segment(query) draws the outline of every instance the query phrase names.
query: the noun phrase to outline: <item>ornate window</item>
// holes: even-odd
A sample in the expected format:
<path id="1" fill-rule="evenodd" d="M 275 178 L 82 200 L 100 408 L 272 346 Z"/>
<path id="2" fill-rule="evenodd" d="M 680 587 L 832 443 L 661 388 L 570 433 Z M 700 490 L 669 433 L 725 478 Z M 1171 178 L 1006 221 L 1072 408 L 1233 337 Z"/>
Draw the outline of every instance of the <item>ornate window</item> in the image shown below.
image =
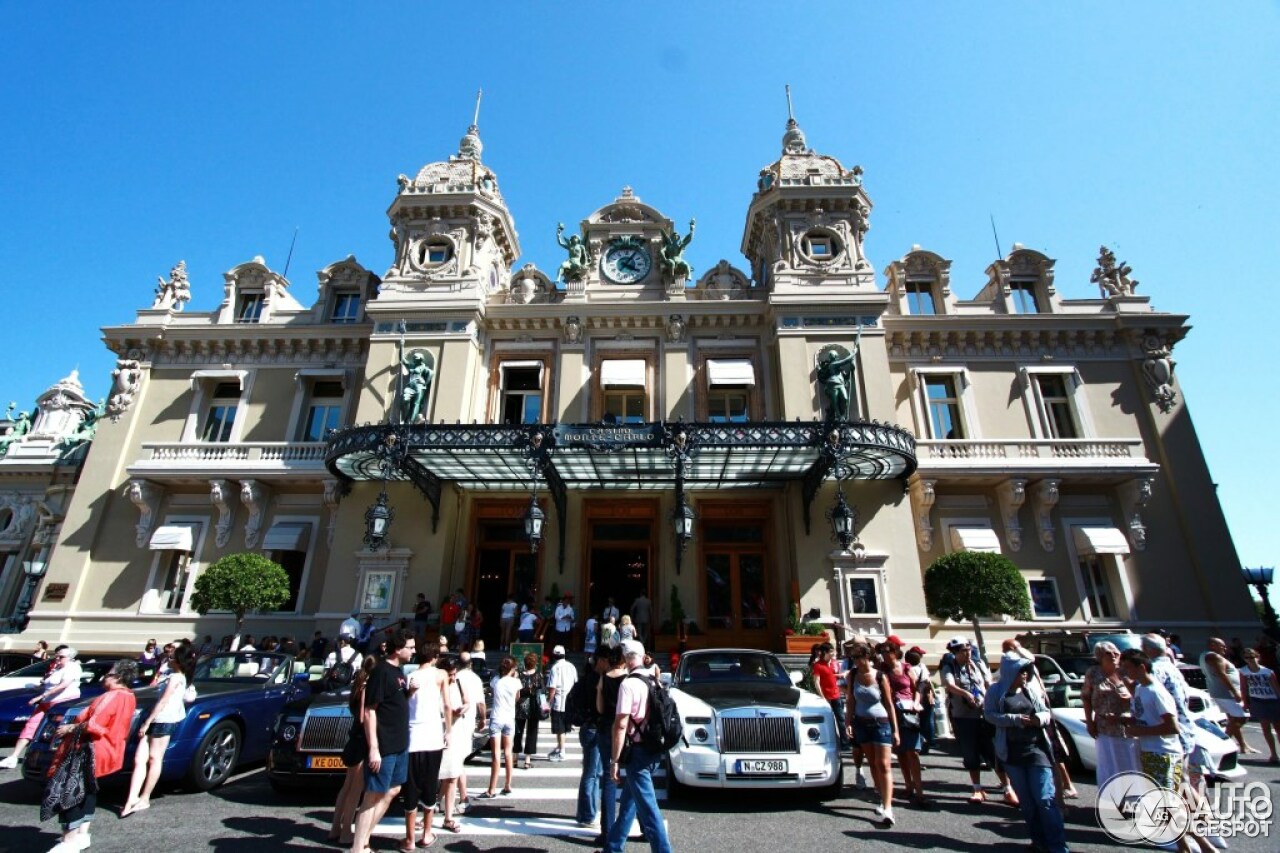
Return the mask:
<path id="1" fill-rule="evenodd" d="M 704 359 L 704 373 L 706 381 L 706 408 L 704 416 L 707 421 L 715 423 L 746 422 L 759 417 L 755 398 L 756 374 L 753 359 L 746 357 L 729 358 L 718 357 Z"/>
<path id="2" fill-rule="evenodd" d="M 810 261 L 821 263 L 832 261 L 840 252 L 842 248 L 839 238 L 833 232 L 820 229 L 816 229 L 807 232 L 802 237 L 800 243 L 801 253 Z"/>
<path id="3" fill-rule="evenodd" d="M 1075 368 L 1067 366 L 1026 366 L 1021 371 L 1035 437 L 1049 439 L 1078 439 L 1092 434 L 1082 383 Z"/>
<path id="4" fill-rule="evenodd" d="M 196 567 L 195 556 L 202 542 L 205 520 L 193 518 L 169 518 L 153 532 L 149 542 L 149 549 L 156 553 L 152 568 L 142 600 L 140 611 L 144 613 L 182 613 L 192 590 Z"/>
<path id="5" fill-rule="evenodd" d="M 1138 618 L 1133 606 L 1126 570 L 1125 558 L 1129 553 L 1128 542 L 1123 533 L 1111 526 L 1109 521 L 1101 520 L 1095 523 L 1068 522 L 1070 548 L 1074 553 L 1077 570 L 1077 582 L 1086 621 L 1101 620 L 1130 620 Z"/>
<path id="6" fill-rule="evenodd" d="M 956 374 L 935 374 L 925 376 L 923 382 L 930 437 L 937 439 L 964 439 L 966 435 L 961 409 Z"/>
<path id="7" fill-rule="evenodd" d="M 514 361 L 501 364 L 500 408 L 499 417 L 501 423 L 508 424 L 541 423 L 544 419 L 544 396 L 543 382 L 546 365 L 541 361 Z"/>
<path id="8" fill-rule="evenodd" d="M 602 360 L 600 370 L 600 381 L 602 404 L 601 419 L 615 423 L 642 423 L 649 420 L 648 365 L 645 359 L 618 359 Z"/>
<path id="9" fill-rule="evenodd" d="M 305 585 L 314 530 L 319 526 L 312 520 L 297 520 L 278 518 L 264 536 L 261 547 L 268 558 L 282 566 L 289 578 L 290 597 L 277 612 L 298 612 Z"/>
<path id="10" fill-rule="evenodd" d="M 914 280 L 905 282 L 904 289 L 905 301 L 908 311 L 912 315 L 930 316 L 937 313 L 934 292 L 934 282 L 925 280 Z"/>
<path id="11" fill-rule="evenodd" d="M 238 297 L 235 322 L 242 323 L 258 323 L 263 309 L 265 297 L 263 292 L 242 292 Z"/>
<path id="12" fill-rule="evenodd" d="M 343 418 L 342 414 L 345 395 L 345 390 L 341 381 L 317 379 L 310 384 L 307 397 L 306 415 L 301 425 L 299 441 L 316 442 L 324 441 L 330 431 L 339 428 L 342 424 Z"/>
<path id="13" fill-rule="evenodd" d="M 1036 291 L 1036 282 L 1032 280 L 1014 280 L 1009 282 L 1009 304 L 1012 313 L 1025 314 L 1041 313 L 1041 309 Z"/>
<path id="14" fill-rule="evenodd" d="M 219 382 L 214 387 L 212 398 L 201 429 L 201 441 L 224 443 L 231 441 L 241 393 L 239 382 Z"/>
<path id="15" fill-rule="evenodd" d="M 333 307 L 330 317 L 330 322 L 337 324 L 352 324 L 360 322 L 361 314 L 361 298 L 359 292 L 349 291 L 340 291 L 334 294 Z"/>

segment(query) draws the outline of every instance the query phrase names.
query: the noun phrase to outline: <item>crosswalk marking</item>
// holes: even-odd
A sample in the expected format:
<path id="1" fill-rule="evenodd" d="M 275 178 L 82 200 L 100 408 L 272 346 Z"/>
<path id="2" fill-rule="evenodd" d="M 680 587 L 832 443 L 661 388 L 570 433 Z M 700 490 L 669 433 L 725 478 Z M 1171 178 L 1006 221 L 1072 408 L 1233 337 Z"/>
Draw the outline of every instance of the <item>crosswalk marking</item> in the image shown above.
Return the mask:
<path id="1" fill-rule="evenodd" d="M 593 839 L 600 834 L 600 828 L 582 827 L 570 818 L 542 817 L 473 817 L 469 814 L 459 819 L 461 835 L 494 836 L 536 835 L 543 836 L 569 836 Z M 404 818 L 384 818 L 374 830 L 373 835 L 385 837 L 403 837 L 405 830 Z M 434 824 L 434 829 L 442 838 L 447 839 L 456 833 L 441 830 L 438 821 Z M 641 833 L 638 821 L 631 826 L 628 838 L 638 838 Z"/>
<path id="2" fill-rule="evenodd" d="M 566 777 L 581 778 L 581 768 L 576 766 L 553 766 L 536 766 L 528 770 L 517 769 L 512 778 L 518 780 L 524 778 L 562 778 Z M 486 766 L 474 765 L 467 765 L 465 770 L 468 780 L 475 778 L 487 779 L 490 773 L 490 768 Z M 665 778 L 666 774 L 665 769 L 659 768 L 652 773 L 652 777 L 656 779 Z M 505 778 L 505 769 L 500 769 L 500 780 Z"/>

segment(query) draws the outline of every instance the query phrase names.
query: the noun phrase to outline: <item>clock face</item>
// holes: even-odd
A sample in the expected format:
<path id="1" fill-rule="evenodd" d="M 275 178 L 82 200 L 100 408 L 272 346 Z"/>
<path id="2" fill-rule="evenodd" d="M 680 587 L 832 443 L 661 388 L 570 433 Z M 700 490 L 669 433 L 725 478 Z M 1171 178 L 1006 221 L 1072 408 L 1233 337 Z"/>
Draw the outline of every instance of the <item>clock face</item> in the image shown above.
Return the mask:
<path id="1" fill-rule="evenodd" d="M 611 246 L 602 258 L 601 266 L 604 276 L 611 281 L 622 284 L 629 284 L 637 282 L 645 278 L 651 269 L 651 259 L 646 249 L 636 246 Z"/>

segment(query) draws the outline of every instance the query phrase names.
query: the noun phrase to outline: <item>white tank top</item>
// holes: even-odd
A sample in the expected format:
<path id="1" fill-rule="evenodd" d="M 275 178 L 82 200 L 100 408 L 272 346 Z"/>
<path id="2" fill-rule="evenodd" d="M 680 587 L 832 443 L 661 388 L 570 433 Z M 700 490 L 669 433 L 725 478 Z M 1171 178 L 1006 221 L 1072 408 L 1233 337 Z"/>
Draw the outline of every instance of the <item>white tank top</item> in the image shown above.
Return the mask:
<path id="1" fill-rule="evenodd" d="M 440 690 L 433 676 L 441 672 L 433 667 L 423 667 L 409 676 L 410 685 L 416 687 L 409 699 L 409 752 L 437 751 L 444 749 L 444 720 Z"/>

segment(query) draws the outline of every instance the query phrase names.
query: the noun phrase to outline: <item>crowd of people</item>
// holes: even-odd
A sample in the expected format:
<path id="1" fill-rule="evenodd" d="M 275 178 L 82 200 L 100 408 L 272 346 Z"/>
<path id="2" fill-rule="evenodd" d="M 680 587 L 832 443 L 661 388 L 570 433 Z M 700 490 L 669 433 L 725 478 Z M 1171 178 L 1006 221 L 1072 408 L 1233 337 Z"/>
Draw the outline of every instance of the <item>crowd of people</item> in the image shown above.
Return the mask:
<path id="1" fill-rule="evenodd" d="M 906 801 L 919 808 L 933 807 L 925 793 L 919 757 L 933 741 L 935 697 L 940 697 L 961 758 L 973 786 L 968 802 L 979 805 L 988 798 L 981 777 L 984 768 L 995 772 L 1003 802 L 1020 809 L 1035 851 L 1065 852 L 1064 801 L 1078 797 L 1067 769 L 1068 749 L 1050 715 L 1049 691 L 1037 671 L 1034 656 L 1013 639 L 1005 640 L 995 675 L 967 637 L 951 638 L 937 668 L 937 684 L 922 661 L 923 651 L 891 636 L 876 644 L 863 637 L 846 644 L 848 671 L 845 691 L 839 688 L 836 648 L 828 642 L 814 646 L 810 661 L 812 688 L 828 700 L 855 758 L 855 787 L 867 788 L 864 766 L 869 766 L 880 820 L 887 826 L 895 825 L 893 764 L 896 757 Z M 1214 769 L 1212 756 L 1196 744 L 1187 701 L 1188 686 L 1177 664 L 1181 652 L 1171 638 L 1155 633 L 1140 636 L 1137 648 L 1122 650 L 1106 640 L 1092 646 L 1096 662 L 1083 676 L 1082 695 L 1086 729 L 1096 740 L 1098 787 L 1123 772 L 1140 772 L 1194 800 Z M 1240 733 L 1247 717 L 1259 723 L 1270 754 L 1269 763 L 1280 764 L 1274 731 L 1280 724 L 1280 684 L 1274 666 L 1275 644 L 1260 642 L 1257 648 L 1235 648 L 1214 637 L 1199 661 L 1210 694 L 1229 719 L 1228 731 L 1243 752 L 1254 752 Z M 1225 848 L 1223 839 L 1188 832 L 1178 845 L 1189 852 Z"/>

